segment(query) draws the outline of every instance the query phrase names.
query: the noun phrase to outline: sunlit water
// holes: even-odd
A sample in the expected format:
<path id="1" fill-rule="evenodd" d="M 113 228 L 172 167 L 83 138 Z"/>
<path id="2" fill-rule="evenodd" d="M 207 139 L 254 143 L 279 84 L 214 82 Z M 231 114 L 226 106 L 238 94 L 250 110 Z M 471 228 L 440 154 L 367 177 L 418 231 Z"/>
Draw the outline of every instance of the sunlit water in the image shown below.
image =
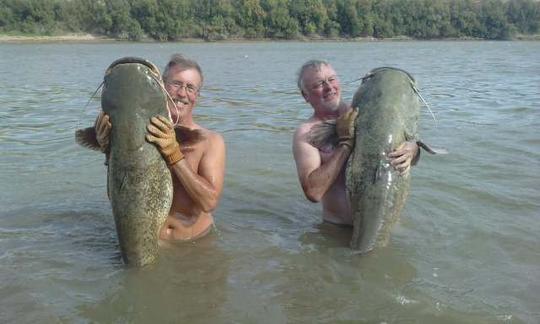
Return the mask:
<path id="1" fill-rule="evenodd" d="M 0 322 L 35 323 L 59 322 L 282 323 L 347 322 L 388 323 L 540 323 L 540 91 L 540 42 L 431 42 L 299 43 L 270 43 L 130 44 L 50 44 L 32 45 L 0 44 Z M 120 262 L 113 220 L 106 193 L 104 157 L 74 144 L 74 129 L 91 126 L 99 108 L 99 98 L 89 100 L 111 61 L 123 56 L 143 56 L 162 67 L 173 52 L 181 52 L 201 62 L 206 78 L 196 116 L 197 123 L 224 134 L 228 152 L 224 193 L 216 213 L 217 232 L 197 242 L 173 245 L 162 249 L 159 263 L 141 270 L 127 269 Z M 310 58 L 328 59 L 340 74 L 346 99 L 350 100 L 361 75 L 378 66 L 396 66 L 411 72 L 418 80 L 423 95 L 436 116 L 437 123 L 425 109 L 421 117 L 421 136 L 425 141 L 450 153 L 434 157 L 424 153 L 418 166 L 414 167 L 411 193 L 399 224 L 394 228 L 390 245 L 367 256 L 354 255 L 347 246 L 351 231 L 321 224 L 320 206 L 306 201 L 297 180 L 290 146 L 294 128 L 312 113 L 295 88 L 297 68 Z"/>

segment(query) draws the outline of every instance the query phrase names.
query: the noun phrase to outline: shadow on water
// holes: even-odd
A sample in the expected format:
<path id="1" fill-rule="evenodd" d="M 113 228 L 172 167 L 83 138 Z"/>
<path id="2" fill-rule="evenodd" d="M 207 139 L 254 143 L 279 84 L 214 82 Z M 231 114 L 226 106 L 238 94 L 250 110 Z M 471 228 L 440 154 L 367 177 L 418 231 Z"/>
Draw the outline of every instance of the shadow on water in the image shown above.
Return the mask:
<path id="1" fill-rule="evenodd" d="M 220 307 L 226 299 L 230 256 L 219 247 L 220 239 L 219 233 L 215 233 L 195 242 L 171 244 L 164 244 L 160 249 L 159 261 L 155 264 L 139 269 L 127 267 L 122 263 L 112 217 L 109 213 L 92 211 L 57 211 L 35 208 L 14 210 L 2 216 L 0 223 L 0 240 L 3 250 L 0 254 L 0 287 L 2 308 L 7 307 L 1 319 L 16 322 L 66 322 L 78 321 L 147 323 L 155 321 L 176 323 L 213 322 L 218 318 L 223 318 Z"/>
<path id="2" fill-rule="evenodd" d="M 156 321 L 164 323 L 211 323 L 224 318 L 222 307 L 226 299 L 227 293 L 227 278 L 229 274 L 229 261 L 231 256 L 219 247 L 219 236 L 214 233 L 209 236 L 195 242 L 168 244 L 160 249 L 160 257 L 157 263 L 143 268 L 125 268 L 122 273 L 118 273 L 116 283 L 104 299 L 95 304 L 78 306 L 78 315 L 92 322 L 112 322 L 151 323 Z"/>
<path id="3" fill-rule="evenodd" d="M 317 250 L 342 247 L 348 247 L 352 233 L 352 226 L 340 226 L 324 222 L 319 224 L 314 224 L 314 231 L 309 231 L 302 234 L 300 240 L 304 248 L 308 248 L 311 247 Z"/>
<path id="4" fill-rule="evenodd" d="M 286 300 L 284 307 L 287 319 L 291 322 L 373 323 L 523 323 L 513 316 L 499 315 L 471 310 L 466 311 L 458 310 L 419 288 L 419 277 L 416 267 L 403 251 L 393 241 L 386 247 L 377 249 L 366 255 L 360 255 L 348 248 L 352 232 L 352 227 L 340 226 L 321 222 L 299 236 L 301 247 L 299 253 L 285 256 L 282 262 L 283 275 L 277 288 L 279 293 L 276 297 L 276 302 Z"/>

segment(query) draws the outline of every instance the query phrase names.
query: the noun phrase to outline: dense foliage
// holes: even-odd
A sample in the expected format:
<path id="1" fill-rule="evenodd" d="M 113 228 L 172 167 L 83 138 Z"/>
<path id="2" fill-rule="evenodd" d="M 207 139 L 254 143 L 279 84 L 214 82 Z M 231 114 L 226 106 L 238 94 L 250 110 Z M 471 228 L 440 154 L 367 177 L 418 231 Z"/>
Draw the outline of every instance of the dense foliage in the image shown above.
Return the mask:
<path id="1" fill-rule="evenodd" d="M 404 36 L 420 39 L 455 38 L 466 37 L 489 39 L 507 39 L 516 34 L 538 34 L 540 26 L 540 2 L 532 0 L 312 0 L 0 0 L 0 33 L 12 33 L 42 35 L 52 35 L 68 33 L 89 33 L 123 39 L 137 40 L 145 38 L 160 40 L 177 40 L 187 38 L 200 38 L 209 40 L 248 38 L 294 39 L 304 37 L 343 37 L 347 38 L 362 37 L 386 38 Z"/>

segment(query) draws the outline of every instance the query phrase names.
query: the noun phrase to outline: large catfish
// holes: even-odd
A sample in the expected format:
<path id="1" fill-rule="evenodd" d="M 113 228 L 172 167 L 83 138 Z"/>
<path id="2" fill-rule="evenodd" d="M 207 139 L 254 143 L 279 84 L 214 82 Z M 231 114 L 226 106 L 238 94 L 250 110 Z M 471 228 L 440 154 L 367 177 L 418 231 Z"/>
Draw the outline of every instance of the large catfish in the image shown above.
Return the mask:
<path id="1" fill-rule="evenodd" d="M 354 95 L 352 105 L 359 113 L 355 123 L 355 145 L 346 165 L 346 186 L 352 211 L 353 225 L 353 234 L 350 246 L 361 253 L 367 253 L 376 247 L 385 245 L 389 238 L 391 227 L 398 219 L 409 192 L 410 174 L 401 175 L 390 165 L 387 155 L 407 140 L 417 140 L 417 125 L 420 109 L 419 95 L 414 78 L 408 73 L 397 68 L 383 67 L 372 70 L 362 79 L 362 83 Z M 330 121 L 313 128 L 309 136 L 310 143 L 319 148 L 328 144 L 337 145 L 337 136 L 335 128 L 335 121 Z M 436 154 L 431 148 L 418 141 L 419 145 L 430 153 Z"/>
<path id="2" fill-rule="evenodd" d="M 127 265 L 142 266 L 154 262 L 158 254 L 158 233 L 169 212 L 173 196 L 173 185 L 170 171 L 156 147 L 145 140 L 146 127 L 151 117 L 157 115 L 169 116 L 167 106 L 167 94 L 164 88 L 159 70 L 155 65 L 145 59 L 126 57 L 113 62 L 105 72 L 101 101 L 103 111 L 109 115 L 112 125 L 108 156 L 108 191 L 114 217 L 122 256 Z M 96 148 L 94 127 L 77 131 L 76 138 L 81 145 Z"/>
<path id="3" fill-rule="evenodd" d="M 350 155 L 346 169 L 346 185 L 350 200 L 354 225 L 351 247 L 361 253 L 366 253 L 378 246 L 384 246 L 389 239 L 391 227 L 398 219 L 409 192 L 410 174 L 401 175 L 390 165 L 387 155 L 407 140 L 417 140 L 417 125 L 420 109 L 420 102 L 414 78 L 407 72 L 393 68 L 385 67 L 374 69 L 363 78 L 361 85 L 354 95 L 352 106 L 359 111 L 355 126 L 355 148 Z"/>

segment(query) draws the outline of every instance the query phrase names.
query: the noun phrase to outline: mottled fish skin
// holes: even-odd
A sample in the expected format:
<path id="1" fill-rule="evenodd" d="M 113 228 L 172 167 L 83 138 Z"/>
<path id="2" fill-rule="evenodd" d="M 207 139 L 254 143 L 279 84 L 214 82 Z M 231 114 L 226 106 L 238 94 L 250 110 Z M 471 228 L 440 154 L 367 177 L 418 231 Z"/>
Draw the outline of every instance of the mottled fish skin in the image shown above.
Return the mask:
<path id="1" fill-rule="evenodd" d="M 108 167 L 108 182 L 109 194 L 123 260 L 127 265 L 142 266 L 155 262 L 158 255 L 158 247 L 159 231 L 168 215 L 173 197 L 173 187 L 171 173 L 156 147 L 145 140 L 146 129 L 151 117 L 157 115 L 168 116 L 167 97 L 159 71 L 153 64 L 143 59 L 131 58 L 123 58 L 112 63 L 105 73 L 101 102 L 103 111 L 109 115 L 112 125 L 110 140 L 110 153 Z"/>
<path id="2" fill-rule="evenodd" d="M 156 115 L 169 116 L 167 105 L 167 96 L 158 67 L 146 60 L 134 57 L 126 57 L 115 61 L 106 70 L 102 89 L 101 104 L 103 111 L 109 115 L 112 125 L 108 155 L 108 192 L 116 227 L 122 257 L 125 263 L 130 266 L 140 267 L 156 262 L 158 255 L 159 232 L 167 217 L 173 200 L 173 186 L 171 173 L 156 147 L 145 140 L 146 129 L 151 117 Z M 99 150 L 94 127 L 76 131 L 76 142 L 90 149 Z M 195 131 L 177 129 L 177 136 L 182 135 L 192 142 L 200 138 L 200 134 Z"/>
<path id="3" fill-rule="evenodd" d="M 346 168 L 346 185 L 351 204 L 353 221 L 353 234 L 350 246 L 361 253 L 366 253 L 377 247 L 387 245 L 392 226 L 398 219 L 409 192 L 410 172 L 402 176 L 388 163 L 387 154 L 394 150 L 405 141 L 416 139 L 420 105 L 418 97 L 413 88 L 415 81 L 406 71 L 387 67 L 376 69 L 367 74 L 354 96 L 352 106 L 359 111 L 355 126 L 355 147 L 349 158 Z"/>
<path id="4" fill-rule="evenodd" d="M 173 187 L 171 173 L 156 147 L 145 140 L 146 129 L 151 117 L 156 115 L 169 116 L 167 101 L 170 97 L 165 90 L 159 70 L 155 65 L 144 59 L 133 57 L 126 57 L 113 62 L 106 71 L 102 88 L 101 102 L 103 111 L 109 115 L 113 126 L 111 130 L 109 150 L 105 152 L 108 159 L 108 192 L 114 216 L 122 257 L 127 265 L 140 267 L 155 262 L 158 255 L 158 246 L 159 232 L 168 215 L 173 197 Z M 193 146 L 206 138 L 200 130 L 177 126 L 175 128 L 176 138 L 186 152 L 191 150 Z M 78 144 L 89 149 L 100 151 L 94 127 L 76 130 L 75 139 Z"/>

